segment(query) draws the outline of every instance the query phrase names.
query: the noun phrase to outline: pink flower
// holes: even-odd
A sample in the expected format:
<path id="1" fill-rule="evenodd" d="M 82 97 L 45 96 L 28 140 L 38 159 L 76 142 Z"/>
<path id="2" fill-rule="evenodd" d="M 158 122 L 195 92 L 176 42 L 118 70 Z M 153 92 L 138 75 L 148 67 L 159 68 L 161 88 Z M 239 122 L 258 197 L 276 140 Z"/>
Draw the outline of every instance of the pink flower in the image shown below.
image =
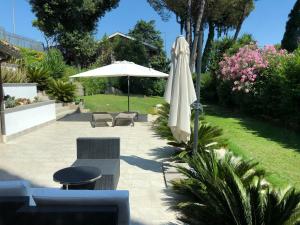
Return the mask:
<path id="1" fill-rule="evenodd" d="M 254 42 L 239 49 L 237 53 L 231 56 L 225 55 L 224 56 L 223 60 L 219 63 L 220 67 L 220 79 L 233 80 L 233 91 L 238 90 L 242 90 L 249 94 L 253 85 L 259 78 L 261 75 L 263 70 L 269 66 L 269 60 L 277 56 L 288 55 L 285 50 L 277 50 L 274 46 L 270 45 L 266 45 L 263 49 L 258 48 L 258 47 Z"/>

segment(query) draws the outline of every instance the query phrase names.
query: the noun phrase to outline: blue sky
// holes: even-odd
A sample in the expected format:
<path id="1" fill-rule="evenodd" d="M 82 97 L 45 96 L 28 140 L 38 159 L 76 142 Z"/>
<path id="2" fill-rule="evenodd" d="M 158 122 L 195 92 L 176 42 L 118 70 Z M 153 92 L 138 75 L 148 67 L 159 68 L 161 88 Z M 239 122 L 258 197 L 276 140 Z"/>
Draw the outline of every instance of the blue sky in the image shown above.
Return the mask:
<path id="1" fill-rule="evenodd" d="M 150 20 L 155 20 L 157 27 L 161 32 L 166 42 L 166 48 L 168 52 L 172 43 L 179 34 L 179 26 L 176 22 L 174 17 L 171 17 L 168 22 L 163 22 L 154 10 L 148 5 L 147 0 L 120 0 L 119 8 L 107 13 L 104 17 L 100 19 L 98 26 L 98 30 L 95 37 L 99 39 L 105 34 L 110 34 L 118 31 L 125 33 L 135 25 L 136 21 L 142 19 L 147 21 Z M 267 44 L 273 44 L 280 43 L 284 32 L 288 15 L 296 0 L 259 0 L 256 4 L 256 8 L 246 20 L 242 29 L 242 33 L 251 33 L 261 46 Z M 37 29 L 33 27 L 31 22 L 34 18 L 27 0 L 15 0 L 15 9 L 16 33 L 40 41 L 44 41 L 43 34 Z M 12 10 L 13 0 L 1 0 L 0 26 L 5 28 L 8 32 L 13 32 L 12 17 Z"/>

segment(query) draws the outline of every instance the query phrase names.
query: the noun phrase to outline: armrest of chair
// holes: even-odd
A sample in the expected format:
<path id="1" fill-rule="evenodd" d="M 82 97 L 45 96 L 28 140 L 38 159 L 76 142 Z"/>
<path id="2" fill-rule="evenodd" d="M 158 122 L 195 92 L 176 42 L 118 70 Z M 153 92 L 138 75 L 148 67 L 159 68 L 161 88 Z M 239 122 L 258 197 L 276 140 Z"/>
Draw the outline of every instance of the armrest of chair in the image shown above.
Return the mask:
<path id="1" fill-rule="evenodd" d="M 77 138 L 77 159 L 116 159 L 120 158 L 120 138 Z"/>

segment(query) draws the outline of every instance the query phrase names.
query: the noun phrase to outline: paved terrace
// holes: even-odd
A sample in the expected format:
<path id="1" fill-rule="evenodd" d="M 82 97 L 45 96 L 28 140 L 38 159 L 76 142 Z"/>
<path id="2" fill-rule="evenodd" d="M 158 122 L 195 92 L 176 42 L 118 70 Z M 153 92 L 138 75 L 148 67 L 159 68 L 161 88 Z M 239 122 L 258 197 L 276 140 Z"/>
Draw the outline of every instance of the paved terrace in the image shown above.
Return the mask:
<path id="1" fill-rule="evenodd" d="M 71 165 L 76 159 L 76 137 L 121 137 L 121 174 L 118 189 L 125 189 L 130 191 L 130 201 L 132 224 L 135 225 L 177 224 L 174 213 L 169 210 L 165 200 L 166 196 L 164 192 L 165 186 L 162 171 L 162 164 L 163 156 L 167 151 L 166 142 L 156 137 L 152 130 L 150 123 L 136 123 L 134 127 L 123 126 L 111 127 L 100 127 L 92 128 L 89 122 L 90 115 L 86 114 L 73 114 L 51 124 L 17 138 L 6 144 L 0 144 L 0 180 L 10 179 L 25 179 L 30 181 L 34 186 L 59 188 L 61 186 L 54 182 L 52 176 L 54 172 L 60 169 Z"/>

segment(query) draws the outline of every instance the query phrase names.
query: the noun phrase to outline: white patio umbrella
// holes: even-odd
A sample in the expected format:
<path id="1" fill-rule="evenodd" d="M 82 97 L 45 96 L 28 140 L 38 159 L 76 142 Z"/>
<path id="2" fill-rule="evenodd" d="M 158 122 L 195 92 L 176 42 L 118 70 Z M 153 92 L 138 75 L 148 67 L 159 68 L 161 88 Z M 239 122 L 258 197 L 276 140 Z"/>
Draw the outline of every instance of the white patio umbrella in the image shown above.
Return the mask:
<path id="1" fill-rule="evenodd" d="M 191 72 L 189 65 L 189 59 L 190 53 L 189 46 L 187 42 L 184 37 L 180 36 L 173 45 L 172 52 L 172 63 L 169 77 L 167 85 L 165 92 L 165 99 L 170 105 L 170 112 L 168 124 L 172 132 L 175 139 L 180 142 L 186 142 L 190 140 L 191 130 L 190 122 L 191 112 L 191 104 L 197 100 Z"/>
<path id="2" fill-rule="evenodd" d="M 131 109 L 129 108 L 130 102 L 129 98 L 130 94 L 130 77 L 144 77 L 161 78 L 168 77 L 169 75 L 156 70 L 139 65 L 136 64 L 132 62 L 124 61 L 117 61 L 113 63 L 112 64 L 91 70 L 71 76 L 71 78 L 98 77 L 122 77 L 126 76 L 128 79 L 128 111 Z"/>

